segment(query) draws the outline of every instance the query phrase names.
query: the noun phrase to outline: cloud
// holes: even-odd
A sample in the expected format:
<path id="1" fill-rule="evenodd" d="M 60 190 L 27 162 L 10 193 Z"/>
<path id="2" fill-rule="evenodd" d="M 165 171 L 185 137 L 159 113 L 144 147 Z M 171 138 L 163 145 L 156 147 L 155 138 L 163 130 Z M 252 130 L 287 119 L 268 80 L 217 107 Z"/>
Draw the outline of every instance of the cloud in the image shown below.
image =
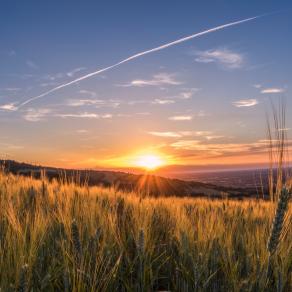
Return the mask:
<path id="1" fill-rule="evenodd" d="M 245 144 L 237 143 L 239 144 L 234 143 L 210 144 L 203 143 L 202 141 L 196 140 L 181 140 L 171 144 L 170 146 L 176 149 L 181 150 L 196 151 L 196 153 L 203 156 L 206 155 L 211 157 L 214 156 L 235 155 L 239 155 L 241 154 L 239 153 L 253 151 L 251 150 L 258 146 L 258 144 L 257 143 Z"/>
<path id="2" fill-rule="evenodd" d="M 200 143 L 200 141 L 198 140 L 181 140 L 176 142 L 175 142 L 170 145 L 172 147 L 178 149 L 191 150 L 195 150 L 199 147 Z"/>
<path id="3" fill-rule="evenodd" d="M 177 132 L 161 132 L 151 131 L 147 133 L 154 136 L 163 137 L 168 137 L 173 138 L 182 137 L 180 136 L 182 135 Z"/>
<path id="4" fill-rule="evenodd" d="M 26 121 L 33 122 L 37 122 L 43 120 L 47 115 L 51 113 L 51 110 L 46 108 L 35 109 L 33 108 L 28 108 L 26 112 L 23 117 Z"/>
<path id="5" fill-rule="evenodd" d="M 225 136 L 221 135 L 207 135 L 205 138 L 208 140 L 212 140 L 225 138 Z"/>
<path id="6" fill-rule="evenodd" d="M 95 105 L 99 104 L 103 102 L 102 100 L 98 100 L 84 99 L 72 99 L 74 100 L 69 100 L 67 103 L 68 106 L 77 107 L 82 106 Z"/>
<path id="7" fill-rule="evenodd" d="M 290 128 L 278 128 L 280 129 L 275 129 L 275 132 L 279 131 L 277 132 L 289 131 L 292 129 Z"/>
<path id="8" fill-rule="evenodd" d="M 189 121 L 193 119 L 193 117 L 188 115 L 181 115 L 179 116 L 173 116 L 168 118 L 169 120 L 176 121 Z"/>
<path id="9" fill-rule="evenodd" d="M 136 113 L 120 113 L 116 115 L 117 117 L 126 118 L 131 118 L 135 116 L 148 116 L 152 114 L 148 112 L 138 112 Z"/>
<path id="10" fill-rule="evenodd" d="M 80 129 L 76 131 L 78 134 L 85 134 L 89 132 L 88 130 L 84 129 Z"/>
<path id="11" fill-rule="evenodd" d="M 206 137 L 206 139 L 210 139 L 209 138 L 212 133 L 213 132 L 207 131 L 175 131 L 177 132 L 171 131 L 163 132 L 155 131 L 151 131 L 147 133 L 154 136 L 162 137 L 177 138 L 188 136 L 197 136 Z"/>
<path id="12" fill-rule="evenodd" d="M 258 89 L 262 88 L 262 85 L 260 84 L 254 84 L 253 87 Z"/>
<path id="13" fill-rule="evenodd" d="M 172 104 L 176 103 L 176 101 L 170 98 L 168 99 L 161 98 L 157 98 L 153 100 L 132 100 L 125 103 L 128 105 L 133 105 L 142 104 L 163 105 Z"/>
<path id="14" fill-rule="evenodd" d="M 17 150 L 24 149 L 24 146 L 18 145 L 8 145 L 7 148 L 11 150 Z"/>
<path id="15" fill-rule="evenodd" d="M 80 90 L 79 93 L 86 95 L 88 95 L 93 98 L 96 97 L 97 93 L 96 95 L 96 92 L 91 91 L 87 90 Z"/>
<path id="16" fill-rule="evenodd" d="M 179 131 L 180 135 L 182 136 L 186 136 L 207 137 L 207 136 L 212 134 L 212 132 L 210 131 Z"/>
<path id="17" fill-rule="evenodd" d="M 21 88 L 15 87 L 7 87 L 9 88 L 4 88 L 5 91 L 12 92 L 16 92 L 21 90 Z"/>
<path id="18" fill-rule="evenodd" d="M 40 85 L 42 87 L 54 86 L 58 83 L 55 82 L 44 82 L 38 85 Z"/>
<path id="19" fill-rule="evenodd" d="M 154 99 L 156 100 L 152 101 L 152 104 L 166 105 L 167 104 L 174 104 L 175 102 L 174 100 L 168 99 Z"/>
<path id="20" fill-rule="evenodd" d="M 263 94 L 270 94 L 281 93 L 285 92 L 285 89 L 283 88 L 265 88 L 267 89 L 262 89 L 261 92 Z"/>
<path id="21" fill-rule="evenodd" d="M 180 152 L 177 152 L 186 157 L 190 157 L 194 156 L 202 158 L 206 158 L 223 157 L 232 156 L 251 155 L 267 153 L 269 149 L 269 145 L 270 141 L 265 139 L 261 139 L 251 143 L 213 143 L 210 141 L 205 142 L 197 140 L 180 140 L 170 144 L 169 146 Z M 290 140 L 287 141 L 290 147 L 292 145 L 292 141 Z M 273 141 L 273 142 L 277 143 L 277 140 Z"/>
<path id="22" fill-rule="evenodd" d="M 66 74 L 68 77 L 72 77 L 77 73 L 81 71 L 87 69 L 84 67 L 78 67 L 80 68 L 76 68 L 66 73 Z"/>
<path id="23" fill-rule="evenodd" d="M 31 60 L 27 60 L 26 63 L 26 65 L 32 69 L 38 69 L 39 67 L 36 63 Z"/>
<path id="24" fill-rule="evenodd" d="M 199 51 L 195 53 L 197 57 L 195 60 L 198 62 L 205 63 L 216 63 L 226 68 L 232 69 L 241 68 L 244 64 L 244 59 L 243 55 L 232 51 L 226 48 L 222 48 L 224 49 L 218 49 L 203 51 Z"/>
<path id="25" fill-rule="evenodd" d="M 68 100 L 66 104 L 68 106 L 74 107 L 87 106 L 93 106 L 96 108 L 109 107 L 113 108 L 117 108 L 120 104 L 120 102 L 119 101 L 110 99 L 110 100 L 91 99 L 70 99 L 72 100 Z"/>
<path id="26" fill-rule="evenodd" d="M 105 119 L 109 119 L 113 117 L 113 115 L 111 114 L 104 114 L 99 116 L 101 117 L 99 118 Z"/>
<path id="27" fill-rule="evenodd" d="M 249 107 L 254 106 L 258 104 L 258 101 L 255 99 L 241 99 L 243 100 L 234 101 L 232 104 L 236 107 Z"/>
<path id="28" fill-rule="evenodd" d="M 17 110 L 17 106 L 16 108 L 15 103 L 10 103 L 8 104 L 0 105 L 0 110 L 10 111 L 14 111 Z"/>
<path id="29" fill-rule="evenodd" d="M 118 86 L 127 87 L 136 87 L 153 86 L 172 85 L 179 85 L 183 83 L 179 81 L 178 81 L 174 78 L 174 74 L 162 73 L 157 74 L 153 75 L 152 79 L 146 80 L 141 79 L 137 79 L 133 80 L 129 83 L 123 84 Z"/>
<path id="30" fill-rule="evenodd" d="M 195 93 L 201 89 L 197 88 L 189 88 L 191 89 L 186 89 L 180 93 L 177 97 L 177 98 L 182 99 L 190 99 L 194 94 Z"/>
<path id="31" fill-rule="evenodd" d="M 44 86 L 53 85 L 51 86 L 56 85 L 56 83 L 51 81 L 54 81 L 55 81 L 66 78 L 67 77 L 71 77 L 71 78 L 75 76 L 76 74 L 77 73 L 86 69 L 85 67 L 80 67 L 73 69 L 70 71 L 66 72 L 62 72 L 51 74 L 47 74 L 39 79 L 46 80 L 50 81 L 49 83 L 42 83 L 41 86 L 46 87 Z M 86 92 L 91 92 L 89 91 L 84 90 L 84 94 Z M 82 91 L 81 89 L 80 92 Z"/>
<path id="32" fill-rule="evenodd" d="M 73 118 L 90 119 L 109 119 L 113 117 L 112 114 L 104 114 L 100 115 L 95 113 L 91 113 L 85 112 L 84 113 L 80 113 L 74 114 L 75 113 L 63 114 L 59 114 L 55 115 L 58 117 L 65 118 Z"/>
<path id="33" fill-rule="evenodd" d="M 65 77 L 66 74 L 59 72 L 60 73 L 48 74 L 46 75 L 40 78 L 40 79 L 45 80 L 52 81 L 56 81 Z"/>
<path id="34" fill-rule="evenodd" d="M 8 143 L 2 143 L 1 141 L 0 146 L 0 147 L 4 147 L 3 146 L 7 149 L 12 150 L 19 150 L 24 148 L 25 147 L 21 145 L 17 145 Z"/>

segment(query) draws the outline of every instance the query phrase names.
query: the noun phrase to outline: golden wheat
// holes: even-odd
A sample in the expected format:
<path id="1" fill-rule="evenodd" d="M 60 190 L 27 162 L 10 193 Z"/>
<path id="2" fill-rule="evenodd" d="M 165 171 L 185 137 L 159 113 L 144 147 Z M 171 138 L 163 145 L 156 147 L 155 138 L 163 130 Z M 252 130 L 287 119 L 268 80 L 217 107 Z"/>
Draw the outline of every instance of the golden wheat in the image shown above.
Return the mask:
<path id="1" fill-rule="evenodd" d="M 292 288 L 291 275 L 291 262 L 292 229 L 286 229 L 285 236 L 277 247 L 277 260 L 272 261 L 273 281 L 265 281 L 269 252 L 266 247 L 275 211 L 275 205 L 269 201 L 246 200 L 242 201 L 181 198 L 143 198 L 133 193 L 126 194 L 115 190 L 96 187 L 79 186 L 69 182 L 61 183 L 56 181 L 38 180 L 0 173 L 0 291 L 20 290 L 35 291 L 157 291 L 161 290 L 182 291 L 276 291 L 279 286 L 284 292 Z M 291 206 L 287 206 L 287 212 L 291 215 Z"/>

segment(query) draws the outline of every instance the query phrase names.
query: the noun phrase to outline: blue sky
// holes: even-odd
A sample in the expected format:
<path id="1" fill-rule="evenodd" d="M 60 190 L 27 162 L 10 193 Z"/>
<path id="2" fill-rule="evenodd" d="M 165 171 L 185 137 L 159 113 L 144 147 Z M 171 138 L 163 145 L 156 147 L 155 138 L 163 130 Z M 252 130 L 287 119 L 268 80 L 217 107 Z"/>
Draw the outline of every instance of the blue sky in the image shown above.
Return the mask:
<path id="1" fill-rule="evenodd" d="M 118 166 L 127 165 L 137 153 L 158 153 L 171 163 L 180 164 L 223 164 L 264 162 L 265 141 L 265 114 L 271 98 L 276 104 L 281 96 L 287 99 L 287 114 L 292 105 L 289 96 L 291 89 L 292 63 L 290 55 L 291 49 L 292 5 L 287 1 L 187 1 L 166 1 L 54 1 L 0 1 L 0 127 L 2 135 L 0 150 L 2 156 L 26 161 L 73 167 Z M 81 76 L 113 64 L 134 54 L 216 26 L 266 13 L 272 14 L 209 34 L 136 59 L 94 77 L 82 81 L 47 95 L 20 108 L 16 107 L 28 99 Z M 288 114 L 287 127 L 291 126 L 292 120 Z"/>

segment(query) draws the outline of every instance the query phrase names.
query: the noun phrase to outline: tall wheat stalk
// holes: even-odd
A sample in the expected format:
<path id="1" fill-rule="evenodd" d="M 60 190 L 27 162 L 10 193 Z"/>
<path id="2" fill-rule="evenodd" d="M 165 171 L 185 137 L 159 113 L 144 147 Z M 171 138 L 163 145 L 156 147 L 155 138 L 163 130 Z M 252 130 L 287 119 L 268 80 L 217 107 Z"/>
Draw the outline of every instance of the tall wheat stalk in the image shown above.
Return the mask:
<path id="1" fill-rule="evenodd" d="M 291 224 L 291 220 L 290 215 L 288 212 L 289 202 L 291 197 L 291 193 L 285 186 L 280 193 L 275 214 L 272 226 L 268 243 L 267 248 L 269 253 L 268 266 L 268 270 L 267 274 L 269 278 L 271 275 L 271 263 L 273 255 L 277 252 L 278 247 L 280 243 L 287 233 L 289 228 Z"/>
<path id="2" fill-rule="evenodd" d="M 272 114 L 273 128 L 268 117 L 267 119 L 267 136 L 268 144 L 269 166 L 268 185 L 270 198 L 273 202 L 277 202 L 283 186 L 283 179 L 284 169 L 286 165 L 288 157 L 288 153 L 286 129 L 286 122 L 285 103 L 284 99 L 282 99 L 277 109 L 273 103 L 271 104 L 272 110 Z M 276 176 L 275 178 L 274 171 L 276 171 Z"/>
<path id="3" fill-rule="evenodd" d="M 284 187 L 281 192 L 279 198 L 272 226 L 268 243 L 268 250 L 271 256 L 272 255 L 276 252 L 276 251 L 281 239 L 283 238 L 286 229 L 283 227 L 285 227 L 284 222 L 285 224 L 286 215 L 288 215 L 287 210 L 288 212 L 288 206 L 291 195 L 290 191 L 285 187 Z"/>
<path id="4" fill-rule="evenodd" d="M 270 199 L 277 204 L 268 242 L 267 249 L 269 253 L 268 264 L 268 271 L 267 273 L 268 279 L 271 275 L 271 263 L 273 255 L 277 252 L 280 243 L 287 232 L 289 225 L 285 223 L 290 221 L 290 216 L 288 213 L 289 201 L 291 197 L 291 190 L 284 185 L 284 170 L 287 172 L 288 170 L 284 168 L 286 160 L 288 157 L 288 150 L 286 131 L 286 125 L 285 104 L 282 99 L 278 109 L 278 111 L 272 103 L 272 107 L 274 126 L 274 136 L 268 119 L 269 158 L 270 163 L 269 174 L 269 189 Z M 274 166 L 276 166 L 276 180 L 274 183 Z M 285 180 L 288 181 L 288 177 L 286 175 Z"/>

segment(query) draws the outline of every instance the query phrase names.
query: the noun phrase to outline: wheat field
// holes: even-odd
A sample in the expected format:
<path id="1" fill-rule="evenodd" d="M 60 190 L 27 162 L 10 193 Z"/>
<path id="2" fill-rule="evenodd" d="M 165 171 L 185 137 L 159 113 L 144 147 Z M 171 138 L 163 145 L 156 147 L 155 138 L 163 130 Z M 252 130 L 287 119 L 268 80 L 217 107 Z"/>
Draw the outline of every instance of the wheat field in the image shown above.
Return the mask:
<path id="1" fill-rule="evenodd" d="M 0 173 L 0 291 L 241 291 L 291 291 L 292 283 L 292 230 L 288 228 L 270 261 L 271 272 L 267 275 L 269 254 L 267 245 L 275 211 L 275 205 L 267 201 L 246 200 L 242 201 L 181 198 L 143 198 L 136 194 L 128 194 L 105 188 L 82 186 L 69 182 L 48 181 L 44 178 L 40 180 Z"/>

